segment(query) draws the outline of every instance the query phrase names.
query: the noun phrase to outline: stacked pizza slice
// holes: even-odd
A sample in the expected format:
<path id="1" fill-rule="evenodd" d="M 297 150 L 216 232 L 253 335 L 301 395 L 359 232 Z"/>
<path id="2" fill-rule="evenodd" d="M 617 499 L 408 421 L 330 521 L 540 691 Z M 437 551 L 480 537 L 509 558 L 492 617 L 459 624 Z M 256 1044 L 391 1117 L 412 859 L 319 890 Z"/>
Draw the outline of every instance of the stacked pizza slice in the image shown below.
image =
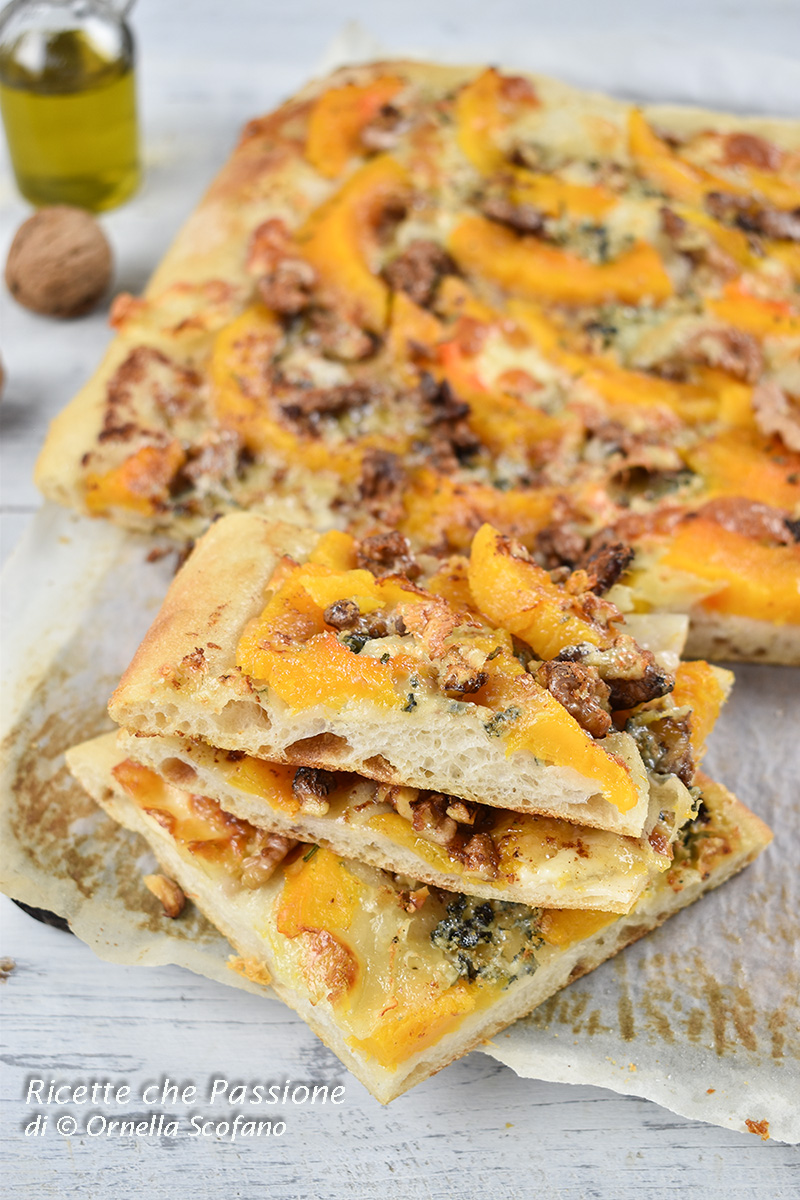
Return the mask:
<path id="1" fill-rule="evenodd" d="M 730 684 L 728 673 L 701 662 L 680 662 L 686 618 L 634 613 L 622 579 L 631 559 L 622 545 L 607 546 L 580 570 L 544 571 L 520 545 L 484 525 L 465 554 L 442 559 L 415 557 L 402 534 L 319 534 L 240 513 L 214 523 L 176 577 L 159 614 L 111 701 L 110 712 L 123 729 L 69 752 L 72 772 L 117 821 L 146 837 L 166 874 L 149 882 L 173 914 L 187 894 L 234 945 L 234 967 L 274 987 L 382 1102 L 389 1100 L 532 1008 L 749 862 L 770 840 L 767 828 L 723 788 L 696 773 L 697 763 Z"/>

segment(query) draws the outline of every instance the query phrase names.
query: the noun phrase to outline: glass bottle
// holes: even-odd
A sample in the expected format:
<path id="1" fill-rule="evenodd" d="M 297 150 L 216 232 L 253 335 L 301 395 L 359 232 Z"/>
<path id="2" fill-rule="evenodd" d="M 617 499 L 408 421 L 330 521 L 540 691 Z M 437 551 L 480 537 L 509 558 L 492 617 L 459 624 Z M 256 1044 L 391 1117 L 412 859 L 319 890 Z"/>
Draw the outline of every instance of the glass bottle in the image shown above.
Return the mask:
<path id="1" fill-rule="evenodd" d="M 34 205 L 69 204 L 96 212 L 122 204 L 140 183 L 133 38 L 123 16 L 132 3 L 115 3 L 110 0 L 15 0 L 0 13 L 0 107 L 17 184 L 23 195 Z"/>

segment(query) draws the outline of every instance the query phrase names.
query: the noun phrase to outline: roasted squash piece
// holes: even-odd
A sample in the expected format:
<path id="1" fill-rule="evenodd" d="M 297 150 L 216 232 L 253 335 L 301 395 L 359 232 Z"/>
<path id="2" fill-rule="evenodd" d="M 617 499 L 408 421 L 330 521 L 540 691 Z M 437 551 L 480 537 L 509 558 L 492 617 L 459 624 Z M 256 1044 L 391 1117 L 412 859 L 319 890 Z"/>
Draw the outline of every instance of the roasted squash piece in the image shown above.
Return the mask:
<path id="1" fill-rule="evenodd" d="M 493 663 L 493 673 L 477 697 L 493 709 L 496 735 L 502 737 L 507 755 L 520 751 L 530 752 L 542 761 L 573 768 L 583 776 L 596 781 L 599 793 L 622 812 L 627 812 L 639 802 L 639 792 L 625 764 L 592 738 L 550 692 L 539 686 L 512 655 L 502 653 Z"/>
<path id="2" fill-rule="evenodd" d="M 556 218 L 565 215 L 577 219 L 599 220 L 618 203 L 618 196 L 609 189 L 600 185 L 582 185 L 570 183 L 551 175 L 541 174 L 521 168 L 514 168 L 509 194 L 509 199 L 515 204 L 529 204 L 547 216 Z"/>
<path id="3" fill-rule="evenodd" d="M 534 562 L 515 555 L 507 539 L 486 523 L 475 535 L 470 555 L 469 574 L 470 589 L 478 607 L 492 622 L 507 629 L 525 641 L 539 657 L 550 660 L 566 647 L 586 642 L 605 649 L 613 643 L 613 634 L 580 614 L 575 597 L 553 582 L 548 573 Z"/>
<path id="4" fill-rule="evenodd" d="M 389 313 L 389 288 L 376 272 L 373 260 L 380 226 L 387 212 L 403 203 L 409 189 L 409 178 L 404 168 L 391 156 L 384 154 L 372 160 L 356 171 L 334 195 L 313 213 L 295 237 L 301 252 L 317 271 L 323 290 L 328 292 L 339 311 L 346 313 L 354 322 L 375 333 L 382 333 L 387 325 Z"/>
<path id="5" fill-rule="evenodd" d="M 727 285 L 720 299 L 709 299 L 706 304 L 707 309 L 721 320 L 758 338 L 773 337 L 800 337 L 800 310 L 785 301 L 778 301 L 755 296 L 735 281 Z"/>
<path id="6" fill-rule="evenodd" d="M 147 515 L 157 512 L 160 505 L 168 499 L 170 484 L 185 461 L 186 455 L 179 441 L 173 440 L 164 446 L 143 446 L 118 466 L 102 474 L 88 473 L 85 481 L 87 510 L 93 515 L 107 514 L 110 509 L 121 508 Z"/>
<path id="7" fill-rule="evenodd" d="M 522 108 L 536 108 L 539 102 L 533 87 L 523 78 L 503 75 L 494 68 L 489 68 L 461 89 L 456 100 L 457 141 L 460 149 L 475 168 L 483 174 L 491 174 L 505 162 L 506 155 L 501 143 L 501 135 Z"/>
<path id="8" fill-rule="evenodd" d="M 432 313 L 418 305 L 402 291 L 398 291 L 392 296 L 388 344 L 393 359 L 403 362 L 407 360 L 416 352 L 423 350 L 430 351 L 444 335 L 444 325 Z"/>
<path id="9" fill-rule="evenodd" d="M 647 299 L 657 302 L 667 299 L 673 292 L 672 283 L 655 248 L 648 243 L 639 242 L 612 261 L 596 264 L 533 238 L 520 237 L 511 231 L 482 217 L 471 216 L 462 220 L 450 234 L 449 249 L 460 266 L 468 272 L 490 280 L 515 295 L 535 301 L 542 298 L 569 304 L 588 304 L 615 301 L 638 303 Z"/>
<path id="10" fill-rule="evenodd" d="M 655 134 L 640 109 L 633 108 L 630 112 L 628 123 L 628 148 L 635 167 L 644 178 L 660 191 L 702 209 L 706 193 L 716 190 L 741 193 L 746 193 L 746 186 L 739 186 L 681 159 L 669 145 Z"/>
<path id="11" fill-rule="evenodd" d="M 709 495 L 737 495 L 791 511 L 800 503 L 800 454 L 779 448 L 770 453 L 770 446 L 766 439 L 745 427 L 726 430 L 683 451 L 689 467 L 703 476 Z"/>
<path id="12" fill-rule="evenodd" d="M 359 901 L 366 887 L 347 867 L 335 853 L 321 847 L 306 858 L 299 858 L 284 869 L 285 880 L 276 917 L 276 927 L 283 936 L 292 937 L 309 930 L 324 930 L 345 933 L 350 927 L 359 907 Z"/>
<path id="13" fill-rule="evenodd" d="M 593 910 L 573 910 L 545 909 L 542 914 L 539 930 L 547 944 L 565 948 L 598 932 L 618 919 L 617 914 Z"/>
<path id="14" fill-rule="evenodd" d="M 702 660 L 680 662 L 675 675 L 675 684 L 671 698 L 678 707 L 688 706 L 692 709 L 690 738 L 698 761 L 705 754 L 705 741 L 714 727 L 728 695 L 733 678 L 731 673 L 715 667 Z"/>
<path id="15" fill-rule="evenodd" d="M 382 1012 L 373 1032 L 366 1036 L 348 1040 L 351 1046 L 374 1058 L 384 1067 L 393 1068 L 437 1042 L 475 1008 L 477 1002 L 476 989 L 460 981 L 443 992 L 425 997 L 405 998 L 402 994 L 394 996 Z"/>
<path id="16" fill-rule="evenodd" d="M 416 544 L 437 549 L 467 550 L 477 529 L 485 522 L 504 527 L 513 536 L 529 544 L 550 519 L 555 498 L 555 489 L 541 488 L 534 490 L 503 490 L 482 483 L 462 482 L 425 467 L 412 472 L 403 499 L 405 513 L 399 528 Z"/>
<path id="17" fill-rule="evenodd" d="M 266 646 L 260 637 L 258 625 L 256 621 L 245 631 L 237 650 L 237 665 L 250 677 L 266 681 L 277 696 L 296 712 L 319 704 L 337 710 L 354 701 L 364 700 L 387 707 L 402 707 L 405 699 L 395 690 L 392 666 L 375 659 L 353 653 L 339 641 L 333 633 L 320 633 L 301 645 L 278 650 Z"/>
<path id="18" fill-rule="evenodd" d="M 310 114 L 305 152 L 307 160 L 326 178 L 333 179 L 340 175 L 351 158 L 366 151 L 361 142 L 361 134 L 365 127 L 378 113 L 403 87 L 402 81 L 392 76 L 377 77 L 366 85 L 347 84 L 326 90 L 315 103 Z"/>
<path id="19" fill-rule="evenodd" d="M 702 607 L 711 611 L 750 617 L 779 624 L 800 624 L 800 546 L 766 546 L 704 518 L 697 518 L 683 523 L 678 527 L 662 560 L 663 564 L 724 586 L 702 601 Z"/>

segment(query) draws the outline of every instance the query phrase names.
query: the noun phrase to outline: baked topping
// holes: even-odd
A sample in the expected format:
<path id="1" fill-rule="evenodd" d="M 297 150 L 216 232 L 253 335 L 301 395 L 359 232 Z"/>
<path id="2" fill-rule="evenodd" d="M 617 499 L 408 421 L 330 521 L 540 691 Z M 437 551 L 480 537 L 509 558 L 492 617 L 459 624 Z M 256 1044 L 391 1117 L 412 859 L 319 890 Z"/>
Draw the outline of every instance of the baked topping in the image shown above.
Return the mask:
<path id="1" fill-rule="evenodd" d="M 357 566 L 368 570 L 379 579 L 389 575 L 403 575 L 410 579 L 416 578 L 419 571 L 407 538 L 397 531 L 393 531 L 364 538 L 357 544 L 356 557 Z"/>
<path id="2" fill-rule="evenodd" d="M 462 553 L 485 521 L 522 543 L 546 569 L 580 566 L 599 532 L 636 520 L 647 533 L 635 535 L 634 603 L 642 610 L 653 603 L 661 563 L 654 540 L 667 552 L 673 532 L 661 519 L 668 506 L 689 513 L 721 495 L 776 505 L 794 519 L 800 502 L 800 454 L 791 371 L 792 347 L 799 333 L 796 156 L 746 127 L 675 136 L 639 110 L 617 107 L 601 152 L 599 126 L 572 138 L 572 106 L 554 120 L 550 100 L 490 69 L 453 88 L 433 68 L 425 85 L 412 73 L 385 74 L 377 66 L 361 83 L 337 77 L 296 115 L 291 138 L 256 159 L 265 175 L 242 202 L 239 255 L 245 271 L 199 283 L 178 280 L 142 301 L 120 301 L 114 321 L 152 360 L 124 406 L 111 410 L 80 469 L 88 509 L 139 525 L 201 525 L 224 509 L 299 502 L 306 520 L 371 535 L 393 529 L 408 538 L 413 552 Z M 711 599 L 699 572 L 684 572 L 685 603 L 759 618 L 752 590 L 740 583 Z M 797 565 L 780 558 L 781 596 L 796 591 Z M 788 457 L 781 464 L 752 430 L 752 413 L 765 439 L 780 438 Z"/>
<path id="3" fill-rule="evenodd" d="M 400 255 L 388 263 L 384 270 L 385 279 L 394 290 L 404 292 L 418 305 L 428 307 L 433 301 L 439 281 L 444 275 L 454 273 L 455 266 L 449 254 L 437 243 L 429 240 L 418 239 L 411 242 Z"/>
<path id="4" fill-rule="evenodd" d="M 300 767 L 295 774 L 292 784 L 293 795 L 299 800 L 301 811 L 315 815 L 324 815 L 328 810 L 328 804 L 327 797 L 336 784 L 336 779 L 332 772 L 321 769 L 306 767 Z"/>
<path id="5" fill-rule="evenodd" d="M 610 688 L 601 678 L 597 668 L 578 661 L 553 661 L 542 663 L 538 668 L 536 674 L 537 681 L 547 688 L 588 733 L 597 738 L 606 737 L 612 726 L 609 705 Z"/>

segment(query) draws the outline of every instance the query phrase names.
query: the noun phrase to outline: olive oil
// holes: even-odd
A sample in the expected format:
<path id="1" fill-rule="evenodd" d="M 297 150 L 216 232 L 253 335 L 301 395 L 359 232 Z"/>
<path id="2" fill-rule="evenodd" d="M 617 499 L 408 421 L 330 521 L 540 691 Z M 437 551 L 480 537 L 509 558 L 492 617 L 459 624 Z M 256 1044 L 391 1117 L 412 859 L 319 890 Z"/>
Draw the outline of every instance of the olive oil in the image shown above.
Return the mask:
<path id="1" fill-rule="evenodd" d="M 20 192 L 34 205 L 70 204 L 97 212 L 120 204 L 132 194 L 140 182 L 133 47 L 129 37 L 122 55 L 108 59 L 83 30 L 64 30 L 38 37 L 34 43 L 27 34 L 0 50 L 0 104 L 14 170 Z"/>

